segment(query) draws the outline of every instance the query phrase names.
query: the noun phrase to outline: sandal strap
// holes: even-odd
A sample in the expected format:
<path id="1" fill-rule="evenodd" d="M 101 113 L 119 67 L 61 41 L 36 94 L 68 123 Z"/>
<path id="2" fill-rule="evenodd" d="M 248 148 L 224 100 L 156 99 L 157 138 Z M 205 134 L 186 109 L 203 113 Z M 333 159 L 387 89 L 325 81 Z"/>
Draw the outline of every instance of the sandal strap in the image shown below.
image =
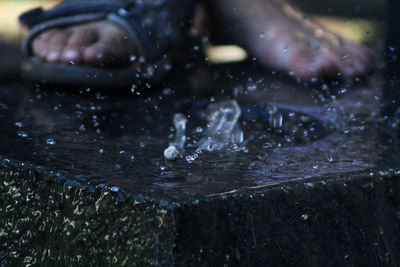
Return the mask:
<path id="1" fill-rule="evenodd" d="M 113 22 L 126 31 L 138 52 L 147 62 L 161 57 L 165 52 L 179 49 L 183 41 L 187 27 L 192 14 L 195 0 L 157 0 L 151 1 L 135 0 L 65 0 L 47 11 L 40 8 L 34 9 L 22 14 L 19 18 L 21 24 L 30 28 L 30 32 L 27 34 L 22 43 L 22 51 L 25 56 L 32 56 L 32 42 L 39 34 L 52 28 L 61 27 L 95 21 L 102 20 L 108 20 Z"/>

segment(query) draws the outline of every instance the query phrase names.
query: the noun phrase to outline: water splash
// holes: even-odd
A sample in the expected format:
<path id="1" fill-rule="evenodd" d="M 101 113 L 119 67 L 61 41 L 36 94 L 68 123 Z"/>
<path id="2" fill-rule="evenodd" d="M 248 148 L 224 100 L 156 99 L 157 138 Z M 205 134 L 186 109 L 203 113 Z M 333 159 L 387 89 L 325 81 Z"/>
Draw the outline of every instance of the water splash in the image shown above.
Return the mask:
<path id="1" fill-rule="evenodd" d="M 243 132 L 240 127 L 237 123 L 241 115 L 241 108 L 235 100 L 231 100 L 227 101 L 224 101 L 209 105 L 207 109 L 207 121 L 208 119 L 207 129 L 204 134 L 204 136 L 198 143 L 198 148 L 201 150 L 206 150 L 210 151 L 215 150 L 220 150 L 224 149 L 227 145 L 234 144 L 239 144 L 243 142 L 244 137 Z"/>
<path id="2" fill-rule="evenodd" d="M 207 126 L 206 130 L 201 129 L 201 131 L 195 130 L 199 133 L 204 131 L 203 136 L 197 143 L 197 148 L 194 153 L 185 157 L 189 163 L 193 162 L 201 153 L 201 151 L 220 151 L 224 149 L 228 146 L 236 147 L 244 141 L 244 136 L 243 132 L 238 124 L 239 119 L 242 113 L 239 104 L 234 100 L 230 100 L 211 104 L 207 107 L 206 115 L 207 119 Z M 176 113 L 173 120 L 175 131 L 175 138 L 173 142 L 171 142 L 169 147 L 164 150 L 164 157 L 168 160 L 174 160 L 181 154 L 182 154 L 185 147 L 186 137 L 186 131 L 187 119 L 184 114 Z"/>
<path id="3" fill-rule="evenodd" d="M 269 126 L 273 128 L 278 129 L 282 127 L 283 123 L 283 116 L 277 106 L 273 105 L 269 105 L 267 108 L 268 113 L 269 117 Z"/>
<path id="4" fill-rule="evenodd" d="M 177 114 L 174 114 L 173 122 L 175 129 L 175 141 L 171 142 L 169 147 L 164 150 L 164 155 L 165 159 L 170 160 L 174 160 L 179 157 L 179 155 L 183 152 L 185 143 L 186 141 L 186 129 L 187 119 L 184 114 L 180 113 L 175 113 Z"/>
<path id="5" fill-rule="evenodd" d="M 57 142 L 53 139 L 51 138 L 47 138 L 49 139 L 46 139 L 46 144 L 51 145 L 55 145 L 56 143 Z"/>
<path id="6" fill-rule="evenodd" d="M 177 113 L 175 114 L 174 115 L 173 122 L 175 129 L 176 134 L 175 135 L 175 140 L 169 145 L 174 146 L 179 150 L 183 150 L 186 140 L 186 131 L 187 119 L 185 115 L 181 113 Z"/>

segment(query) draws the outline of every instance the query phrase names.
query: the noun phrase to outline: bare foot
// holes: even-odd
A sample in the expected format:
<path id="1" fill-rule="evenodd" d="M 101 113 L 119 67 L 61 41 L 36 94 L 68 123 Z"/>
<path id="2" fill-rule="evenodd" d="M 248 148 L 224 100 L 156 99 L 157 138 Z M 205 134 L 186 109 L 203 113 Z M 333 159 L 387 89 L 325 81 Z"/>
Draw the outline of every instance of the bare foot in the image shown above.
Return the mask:
<path id="1" fill-rule="evenodd" d="M 33 50 L 34 54 L 49 63 L 77 64 L 82 64 L 100 67 L 122 67 L 128 65 L 130 56 L 134 51 L 132 43 L 128 38 L 123 30 L 111 22 L 105 21 L 99 21 L 63 28 L 49 30 L 36 37 L 33 43 Z"/>
<path id="2" fill-rule="evenodd" d="M 365 46 L 343 40 L 320 25 L 304 16 L 300 11 L 294 8 L 282 0 L 216 0 L 211 4 L 224 18 L 226 28 L 233 40 L 244 46 L 251 53 L 265 66 L 271 69 L 287 72 L 301 78 L 309 78 L 323 76 L 335 76 L 350 77 L 362 74 L 367 70 L 369 62 L 368 50 Z"/>

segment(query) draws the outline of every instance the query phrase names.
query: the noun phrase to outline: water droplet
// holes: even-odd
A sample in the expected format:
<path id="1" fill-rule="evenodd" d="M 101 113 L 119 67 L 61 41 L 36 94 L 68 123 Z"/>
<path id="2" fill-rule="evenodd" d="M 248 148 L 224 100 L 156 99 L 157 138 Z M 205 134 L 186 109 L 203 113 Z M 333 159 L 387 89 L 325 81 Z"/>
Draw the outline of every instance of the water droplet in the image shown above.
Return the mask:
<path id="1" fill-rule="evenodd" d="M 165 95 L 169 95 L 172 94 L 172 89 L 170 88 L 164 88 L 163 91 L 164 96 Z"/>
<path id="2" fill-rule="evenodd" d="M 265 38 L 265 34 L 264 33 L 260 33 L 259 36 L 259 38 L 264 39 Z"/>
<path id="3" fill-rule="evenodd" d="M 164 153 L 163 153 L 166 160 L 174 160 L 178 158 L 179 154 L 180 154 L 178 149 L 174 146 L 172 145 L 170 146 L 164 150 Z"/>
<path id="4" fill-rule="evenodd" d="M 308 214 L 302 214 L 301 216 L 301 220 L 305 221 L 306 220 L 310 217 L 309 216 Z"/>
<path id="5" fill-rule="evenodd" d="M 193 155 L 189 155 L 185 157 L 187 158 L 185 158 L 188 163 L 190 164 L 194 162 L 198 156 L 195 152 Z"/>
<path id="6" fill-rule="evenodd" d="M 270 143 L 269 142 L 265 142 L 263 146 L 263 148 L 268 149 L 274 146 Z"/>
<path id="7" fill-rule="evenodd" d="M 131 55 L 130 58 L 130 62 L 132 62 L 136 61 L 137 57 L 136 55 Z"/>
<path id="8" fill-rule="evenodd" d="M 128 15 L 128 11 L 126 9 L 122 8 L 120 8 L 119 10 L 118 8 L 118 13 L 120 16 L 124 16 Z"/>
<path id="9" fill-rule="evenodd" d="M 104 153 L 104 150 L 103 149 L 99 149 L 99 153 L 102 154 Z"/>
<path id="10" fill-rule="evenodd" d="M 286 53 L 288 52 L 288 47 L 285 46 L 283 49 L 283 52 Z"/>
<path id="11" fill-rule="evenodd" d="M 51 138 L 47 138 L 49 139 L 46 139 L 46 143 L 49 145 L 55 145 L 56 143 L 57 142 L 53 139 Z"/>
<path id="12" fill-rule="evenodd" d="M 111 188 L 111 191 L 116 192 L 120 191 L 120 188 L 115 186 Z"/>
<path id="13" fill-rule="evenodd" d="M 232 147 L 235 152 L 239 152 L 241 150 L 239 146 L 237 144 L 233 144 L 233 146 Z"/>
<path id="14" fill-rule="evenodd" d="M 22 122 L 15 122 L 15 126 L 16 126 L 20 128 L 24 125 L 23 124 Z"/>
<path id="15" fill-rule="evenodd" d="M 17 131 L 17 135 L 23 138 L 27 138 L 28 136 L 28 134 L 26 132 L 22 131 Z"/>
<path id="16" fill-rule="evenodd" d="M 233 95 L 235 96 L 239 96 L 243 95 L 244 90 L 243 86 L 239 85 L 240 86 L 235 86 L 233 90 Z"/>
<path id="17" fill-rule="evenodd" d="M 135 84 L 134 83 L 131 87 L 131 92 L 134 93 L 137 88 L 137 85 Z"/>
<path id="18" fill-rule="evenodd" d="M 251 92 L 252 91 L 256 91 L 257 89 L 257 85 L 254 83 L 250 84 L 247 85 L 247 90 Z"/>

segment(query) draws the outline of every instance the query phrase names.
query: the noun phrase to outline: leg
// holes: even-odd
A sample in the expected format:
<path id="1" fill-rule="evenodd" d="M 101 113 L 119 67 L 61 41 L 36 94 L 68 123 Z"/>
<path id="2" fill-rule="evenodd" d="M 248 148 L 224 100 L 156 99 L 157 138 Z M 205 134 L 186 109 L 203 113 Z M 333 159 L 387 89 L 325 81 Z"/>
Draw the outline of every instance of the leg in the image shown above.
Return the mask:
<path id="1" fill-rule="evenodd" d="M 350 77 L 364 73 L 368 66 L 368 50 L 365 46 L 345 41 L 305 16 L 302 12 L 282 0 L 216 0 L 209 4 L 213 13 L 218 12 L 223 18 L 225 30 L 232 40 L 242 45 L 265 66 L 272 69 L 291 73 L 300 78 L 308 78 L 320 76 L 337 76 Z"/>

